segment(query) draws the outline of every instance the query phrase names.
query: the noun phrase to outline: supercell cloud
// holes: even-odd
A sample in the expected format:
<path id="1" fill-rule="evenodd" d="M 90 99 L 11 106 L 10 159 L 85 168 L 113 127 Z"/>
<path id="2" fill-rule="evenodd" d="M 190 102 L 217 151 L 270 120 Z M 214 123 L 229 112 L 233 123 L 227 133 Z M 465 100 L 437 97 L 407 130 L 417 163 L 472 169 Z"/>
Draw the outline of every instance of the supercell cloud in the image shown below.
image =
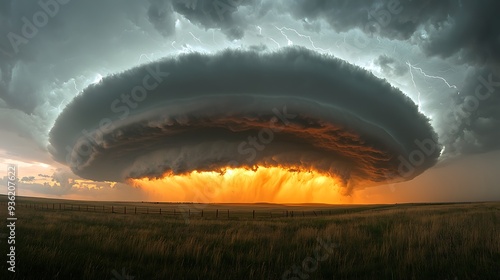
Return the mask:
<path id="1" fill-rule="evenodd" d="M 67 106 L 58 118 L 50 133 L 50 151 L 56 160 L 69 166 L 79 176 L 93 180 L 124 181 L 130 178 L 158 178 L 166 174 L 185 174 L 192 171 L 217 171 L 222 173 L 229 167 L 255 168 L 261 167 L 280 167 L 293 171 L 316 171 L 339 179 L 344 187 L 351 189 L 392 181 L 409 180 L 434 165 L 441 152 L 436 135 L 427 118 L 419 112 L 417 106 L 399 90 L 365 70 L 328 55 L 323 55 L 301 48 L 288 48 L 278 51 L 257 51 L 229 50 L 213 54 L 191 53 L 150 63 L 104 78 L 100 83 L 89 86 Z"/>

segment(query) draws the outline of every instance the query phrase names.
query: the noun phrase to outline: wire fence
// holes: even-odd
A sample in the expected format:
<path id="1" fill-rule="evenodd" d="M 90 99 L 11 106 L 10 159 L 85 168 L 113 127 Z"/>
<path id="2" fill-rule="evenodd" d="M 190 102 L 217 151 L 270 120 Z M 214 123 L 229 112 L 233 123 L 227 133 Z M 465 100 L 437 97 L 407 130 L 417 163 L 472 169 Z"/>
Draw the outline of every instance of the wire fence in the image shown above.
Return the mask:
<path id="1" fill-rule="evenodd" d="M 119 205 L 103 205 L 81 204 L 55 203 L 21 203 L 17 202 L 15 208 L 26 208 L 38 210 L 63 211 L 73 211 L 84 212 L 105 213 L 131 215 L 156 215 L 209 218 L 220 218 L 243 217 L 241 216 L 256 218 L 272 218 L 287 217 L 291 218 L 296 217 L 313 217 L 340 214 L 351 212 L 346 209 L 341 209 L 301 210 L 278 210 L 260 209 L 256 210 L 234 209 L 219 209 L 215 208 L 207 209 L 199 209 L 203 207 L 197 207 L 192 204 L 179 204 L 179 206 L 170 205 L 163 208 L 158 206 L 141 206 Z M 0 205 L 8 205 L 4 202 L 0 202 Z"/>

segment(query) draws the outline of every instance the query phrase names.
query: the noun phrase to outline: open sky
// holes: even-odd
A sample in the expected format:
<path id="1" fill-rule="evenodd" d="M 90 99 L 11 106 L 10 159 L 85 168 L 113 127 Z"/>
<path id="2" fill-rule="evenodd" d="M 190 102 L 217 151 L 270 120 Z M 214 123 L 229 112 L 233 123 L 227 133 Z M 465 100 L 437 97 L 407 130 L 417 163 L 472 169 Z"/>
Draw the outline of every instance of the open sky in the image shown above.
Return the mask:
<path id="1" fill-rule="evenodd" d="M 125 0 L 51 0 L 31 1 L 8 0 L 0 2 L 0 166 L 0 177 L 6 176 L 8 163 L 19 165 L 19 195 L 97 200 L 165 200 L 173 191 L 159 191 L 146 184 L 128 178 L 159 177 L 165 172 L 182 176 L 194 170 L 217 171 L 228 165 L 245 168 L 258 166 L 313 169 L 334 179 L 342 194 L 328 201 L 338 203 L 371 203 L 500 200 L 500 31 L 499 2 L 494 0 L 472 1 L 453 0 L 443 1 L 379 0 L 374 1 L 308 0 Z M 172 178 L 179 188 L 208 182 L 198 178 Z M 329 184 L 328 179 L 303 177 L 311 184 Z M 312 201 L 322 201 L 329 193 L 321 188 Z M 76 153 L 91 138 L 88 154 Z M 282 121 L 283 130 L 269 128 L 274 121 Z M 251 135 L 262 141 L 252 146 Z M 224 196 L 225 200 L 236 200 L 233 194 Z M 301 196 L 293 196 L 293 202 L 299 202 Z"/>

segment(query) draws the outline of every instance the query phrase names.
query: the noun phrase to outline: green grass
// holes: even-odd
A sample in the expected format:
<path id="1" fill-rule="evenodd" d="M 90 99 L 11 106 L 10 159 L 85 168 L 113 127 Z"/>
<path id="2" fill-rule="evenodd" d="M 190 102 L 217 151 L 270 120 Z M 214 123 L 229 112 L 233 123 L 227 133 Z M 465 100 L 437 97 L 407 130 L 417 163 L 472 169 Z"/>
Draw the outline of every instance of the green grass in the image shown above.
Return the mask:
<path id="1" fill-rule="evenodd" d="M 290 206 L 262 204 L 258 205 L 204 205 L 205 217 L 193 214 L 187 223 L 181 215 L 135 214 L 122 214 L 46 209 L 18 208 L 16 234 L 17 261 L 15 274 L 7 273 L 7 264 L 2 260 L 1 274 L 8 275 L 4 279 L 114 279 L 113 269 L 121 274 L 123 268 L 136 279 L 282 279 L 283 274 L 294 266 L 301 267 L 302 276 L 291 274 L 283 279 L 332 279 L 500 279 L 500 203 L 471 203 L 463 204 L 361 205 L 334 206 L 322 205 Z M 333 211 L 333 215 L 315 216 L 276 217 L 285 210 L 299 212 L 303 211 Z M 150 208 L 162 207 L 167 214 L 179 205 L 173 204 L 148 204 Z M 50 200 L 18 198 L 19 203 L 60 203 Z M 327 251 L 318 243 L 318 238 L 336 244 Z M 215 219 L 214 209 L 230 209 L 230 218 L 222 210 L 219 219 Z M 98 202 L 66 202 L 75 204 L 104 205 Z M 7 251 L 6 239 L 1 239 L 2 253 Z M 144 206 L 143 203 L 123 203 L 129 207 Z M 6 205 L 0 205 L 0 213 L 6 218 Z M 189 205 L 195 214 L 201 208 L 197 205 Z M 259 213 L 255 220 L 250 213 L 254 208 Z M 313 263 L 316 254 L 322 261 Z M 271 219 L 270 211 L 276 213 Z"/>

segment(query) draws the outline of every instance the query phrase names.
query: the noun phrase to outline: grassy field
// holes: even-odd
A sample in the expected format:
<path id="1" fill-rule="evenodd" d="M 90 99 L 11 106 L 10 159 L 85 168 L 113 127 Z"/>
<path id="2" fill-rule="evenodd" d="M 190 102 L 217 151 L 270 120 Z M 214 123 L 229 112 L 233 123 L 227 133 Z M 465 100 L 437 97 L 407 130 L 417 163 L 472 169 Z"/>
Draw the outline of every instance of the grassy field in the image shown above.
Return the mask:
<path id="1" fill-rule="evenodd" d="M 249 279 L 478 279 L 500 279 L 500 203 L 365 205 L 300 205 L 289 206 L 268 204 L 218 205 L 88 202 L 50 200 L 17 197 L 21 207 L 16 210 L 16 273 L 7 272 L 7 229 L 3 226 L 0 246 L 3 257 L 0 279 Z M 1 217 L 7 217 L 6 204 L 1 204 L 0 211 Z M 59 210 L 59 203 L 73 205 L 73 209 Z M 133 214 L 137 206 L 140 213 L 147 207 L 148 214 Z M 121 213 L 125 206 L 128 214 Z M 106 212 L 99 212 L 103 205 Z"/>

